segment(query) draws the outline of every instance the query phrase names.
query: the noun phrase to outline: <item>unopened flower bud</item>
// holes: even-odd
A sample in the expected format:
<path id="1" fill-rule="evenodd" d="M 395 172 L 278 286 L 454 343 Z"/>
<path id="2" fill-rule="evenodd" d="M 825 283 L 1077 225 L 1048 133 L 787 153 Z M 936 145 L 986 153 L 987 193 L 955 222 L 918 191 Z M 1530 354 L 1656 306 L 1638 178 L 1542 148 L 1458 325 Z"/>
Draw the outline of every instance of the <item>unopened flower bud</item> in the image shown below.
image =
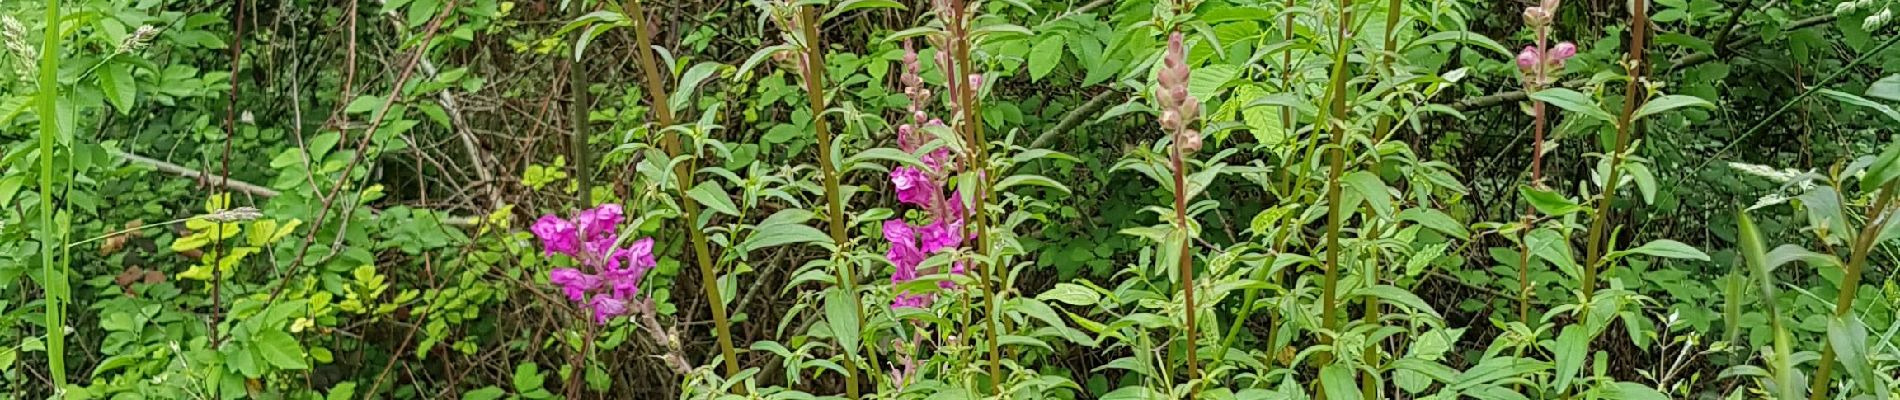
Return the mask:
<path id="1" fill-rule="evenodd" d="M 977 90 L 981 87 L 983 83 L 983 79 L 982 75 L 978 74 L 969 74 L 968 79 L 969 84 L 972 91 Z"/>
<path id="2" fill-rule="evenodd" d="M 1548 8 L 1540 7 L 1528 7 L 1523 12 L 1523 18 L 1526 25 L 1533 27 L 1540 27 L 1549 23 L 1551 19 L 1551 15 Z"/>
<path id="3" fill-rule="evenodd" d="M 1539 62 L 1540 56 L 1536 48 L 1531 46 L 1526 46 L 1517 56 L 1516 61 L 1519 68 L 1523 71 L 1528 72 Z"/>
<path id="4" fill-rule="evenodd" d="M 1165 131 L 1172 131 L 1176 130 L 1181 126 L 1180 115 L 1178 112 L 1172 109 L 1166 109 L 1161 112 L 1161 116 L 1159 118 L 1159 123 Z"/>
<path id="5" fill-rule="evenodd" d="M 1189 129 L 1182 133 L 1177 144 L 1184 154 L 1197 152 L 1202 147 L 1203 143 L 1200 133 L 1196 130 Z"/>
<path id="6" fill-rule="evenodd" d="M 1550 58 L 1555 61 L 1561 62 L 1575 56 L 1577 52 L 1576 46 L 1571 42 L 1566 41 L 1557 44 L 1550 54 Z"/>

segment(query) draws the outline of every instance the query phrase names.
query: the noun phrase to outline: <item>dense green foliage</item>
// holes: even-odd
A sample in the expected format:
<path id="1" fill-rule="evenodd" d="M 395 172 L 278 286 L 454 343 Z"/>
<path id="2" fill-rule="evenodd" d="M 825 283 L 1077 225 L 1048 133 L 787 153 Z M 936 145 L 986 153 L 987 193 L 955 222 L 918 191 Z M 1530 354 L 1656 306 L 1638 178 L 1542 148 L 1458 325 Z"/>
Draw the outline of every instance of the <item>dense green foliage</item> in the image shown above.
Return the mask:
<path id="1" fill-rule="evenodd" d="M 13 398 L 466 398 L 1546 399 L 1900 399 L 1900 31 L 1893 0 L 1492 1 L 1488 0 L 858 0 L 594 1 L 408 0 L 17 0 L 0 3 L 0 387 Z M 612 227 L 587 225 L 615 206 Z"/>

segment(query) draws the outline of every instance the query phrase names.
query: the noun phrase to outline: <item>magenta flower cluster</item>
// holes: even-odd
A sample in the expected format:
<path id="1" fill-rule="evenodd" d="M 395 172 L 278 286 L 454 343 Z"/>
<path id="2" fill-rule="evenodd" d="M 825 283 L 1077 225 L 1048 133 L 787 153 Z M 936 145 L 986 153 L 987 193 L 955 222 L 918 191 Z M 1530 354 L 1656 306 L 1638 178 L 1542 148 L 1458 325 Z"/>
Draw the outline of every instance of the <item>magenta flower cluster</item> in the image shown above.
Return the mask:
<path id="1" fill-rule="evenodd" d="M 546 256 L 561 254 L 574 259 L 581 268 L 555 268 L 549 274 L 549 281 L 560 288 L 569 299 L 592 311 L 595 322 L 603 325 L 613 318 L 628 313 L 639 291 L 638 286 L 644 274 L 656 265 L 652 252 L 653 239 L 642 238 L 623 248 L 619 246 L 618 224 L 624 219 L 621 205 L 606 204 L 580 212 L 569 220 L 552 215 L 544 215 L 530 229 L 541 242 Z"/>
<path id="2" fill-rule="evenodd" d="M 911 122 L 898 125 L 898 142 L 900 149 L 920 156 L 926 165 L 922 168 L 907 166 L 896 168 L 888 174 L 900 202 L 916 206 L 928 212 L 932 221 L 919 227 L 899 219 L 887 220 L 883 227 L 885 239 L 891 243 L 886 257 L 896 268 L 891 278 L 894 285 L 916 279 L 919 265 L 931 254 L 955 249 L 962 246 L 964 239 L 964 218 L 968 211 L 956 192 L 943 190 L 952 170 L 953 159 L 947 149 L 940 147 L 925 154 L 918 154 L 931 139 L 919 131 L 924 127 L 934 128 L 944 126 L 941 120 L 930 118 L 922 107 L 931 100 L 931 92 L 924 87 L 920 74 L 921 66 L 916 53 L 907 42 L 902 81 L 905 93 L 912 100 L 909 111 Z M 926 307 L 933 301 L 929 295 L 901 291 L 894 299 L 892 307 Z M 963 274 L 963 263 L 953 263 L 952 273 Z M 955 284 L 944 280 L 939 287 L 952 288 Z"/>

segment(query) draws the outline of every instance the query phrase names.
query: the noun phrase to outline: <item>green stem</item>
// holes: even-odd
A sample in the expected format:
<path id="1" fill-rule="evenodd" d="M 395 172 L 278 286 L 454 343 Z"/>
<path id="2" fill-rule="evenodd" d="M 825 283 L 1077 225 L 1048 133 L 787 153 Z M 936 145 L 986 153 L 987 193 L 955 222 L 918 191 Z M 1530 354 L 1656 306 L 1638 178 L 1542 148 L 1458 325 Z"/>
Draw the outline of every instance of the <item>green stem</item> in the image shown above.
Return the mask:
<path id="1" fill-rule="evenodd" d="M 724 369 L 728 377 L 735 376 L 740 372 L 723 297 L 719 291 L 708 242 L 704 231 L 690 226 L 699 220 L 699 205 L 684 194 L 692 187 L 693 177 L 688 165 L 681 163 L 674 166 L 673 171 L 680 196 L 685 219 L 701 275 L 701 284 L 712 312 L 719 344 L 724 360 Z M 662 128 L 672 125 L 674 120 L 663 85 L 664 79 L 652 53 L 651 34 L 639 0 L 630 0 L 625 7 L 626 13 L 634 22 L 638 58 L 645 73 L 645 83 L 658 126 Z M 678 157 L 683 151 L 677 133 L 668 132 L 664 136 L 662 145 L 669 157 Z M 746 391 L 743 385 L 733 385 L 733 390 L 742 394 Z"/>
<path id="2" fill-rule="evenodd" d="M 1322 292 L 1323 300 L 1322 317 L 1323 327 L 1330 331 L 1336 330 L 1340 323 L 1337 313 L 1337 287 L 1340 254 L 1339 233 L 1345 222 L 1341 209 L 1342 195 L 1340 179 L 1344 171 L 1346 155 L 1344 149 L 1348 142 L 1345 137 L 1348 133 L 1345 126 L 1347 113 L 1345 100 L 1348 80 L 1347 55 L 1350 43 L 1351 0 L 1340 0 L 1341 16 L 1330 80 L 1330 120 L 1326 124 L 1331 132 L 1332 145 L 1328 150 L 1329 174 L 1327 178 L 1327 198 L 1326 257 Z"/>
<path id="3" fill-rule="evenodd" d="M 588 90 L 590 78 L 582 59 L 577 57 L 569 62 L 569 74 L 570 90 L 573 101 L 570 107 L 571 129 L 570 145 L 574 160 L 575 177 L 579 186 L 578 208 L 583 209 L 591 207 L 592 174 L 594 171 L 591 153 L 589 149 L 589 112 L 591 105 L 591 96 Z M 583 8 L 580 3 L 570 4 L 569 19 L 577 19 L 583 15 Z M 585 35 L 575 35 L 575 47 L 584 46 Z"/>
<path id="4" fill-rule="evenodd" d="M 1589 229 L 1586 256 L 1587 263 L 1583 272 L 1582 293 L 1586 304 L 1593 297 L 1605 247 L 1605 234 L 1607 222 L 1620 182 L 1621 166 L 1630 141 L 1634 113 L 1644 101 L 1643 96 L 1647 93 L 1640 71 L 1645 59 L 1645 36 L 1649 23 L 1647 2 L 1633 2 L 1633 18 L 1631 24 L 1631 38 L 1630 53 L 1627 59 L 1632 76 L 1626 88 L 1624 100 L 1624 110 L 1616 125 L 1617 133 L 1615 148 L 1611 153 L 1609 171 L 1604 180 L 1604 187 Z"/>
<path id="5" fill-rule="evenodd" d="M 827 121 L 824 117 L 827 104 L 823 87 L 825 76 L 824 52 L 814 6 L 802 6 L 798 17 L 803 37 L 803 45 L 805 61 L 804 78 L 818 143 L 817 148 L 829 213 L 829 232 L 836 247 L 842 251 L 846 245 L 846 222 L 839 188 L 840 184 L 833 160 L 832 138 Z M 852 271 L 850 261 L 836 260 L 838 284 L 849 294 L 860 326 L 864 323 L 864 310 L 855 288 L 855 275 Z M 859 391 L 860 371 L 851 351 L 846 351 L 846 389 L 849 397 L 855 399 L 860 397 Z M 875 359 L 875 340 L 865 340 L 864 344 L 871 358 Z M 875 360 L 870 365 L 877 366 Z"/>
<path id="6" fill-rule="evenodd" d="M 56 260 L 54 246 L 64 241 L 63 230 L 54 225 L 54 213 L 62 204 L 54 198 L 53 161 L 57 147 L 56 138 L 59 134 L 57 101 L 59 96 L 58 75 L 61 39 L 59 0 L 46 0 L 45 5 L 45 25 L 38 70 L 38 115 L 40 123 L 39 144 L 40 246 L 46 305 L 45 314 L 45 326 L 48 331 L 47 349 L 49 361 L 48 367 L 53 378 L 55 394 L 67 385 L 64 355 L 65 334 L 64 329 L 65 308 L 69 299 L 66 260 Z"/>
<path id="7" fill-rule="evenodd" d="M 1869 209 L 1866 222 L 1851 249 L 1850 260 L 1846 267 L 1834 308 L 1832 317 L 1836 319 L 1844 318 L 1851 309 L 1867 259 L 1885 224 L 1885 219 L 1894 217 L 1890 215 L 1883 216 L 1895 197 L 1896 183 L 1888 183 L 1881 191 L 1873 208 Z M 1829 386 L 1829 379 L 1836 356 L 1832 335 L 1830 335 L 1821 357 L 1811 388 L 1810 400 L 1824 399 Z"/>

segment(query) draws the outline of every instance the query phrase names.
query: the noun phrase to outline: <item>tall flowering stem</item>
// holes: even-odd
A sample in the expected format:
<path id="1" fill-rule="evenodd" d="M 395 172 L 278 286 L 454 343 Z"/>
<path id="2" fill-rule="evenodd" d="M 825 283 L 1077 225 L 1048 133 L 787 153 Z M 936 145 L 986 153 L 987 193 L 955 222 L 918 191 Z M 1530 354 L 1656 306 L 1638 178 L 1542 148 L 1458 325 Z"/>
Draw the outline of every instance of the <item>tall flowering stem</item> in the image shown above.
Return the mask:
<path id="1" fill-rule="evenodd" d="M 988 150 L 981 119 L 979 95 L 983 79 L 981 74 L 975 72 L 971 62 L 971 16 L 964 0 L 932 0 L 933 9 L 944 25 L 944 35 L 932 38 L 938 49 L 936 60 L 946 79 L 946 85 L 954 118 L 952 128 L 961 135 L 969 150 L 965 152 L 966 160 L 962 166 L 966 172 L 976 174 L 973 187 L 961 189 L 973 191 L 972 222 L 966 227 L 974 231 L 977 274 L 984 290 L 986 329 L 992 390 L 1001 394 L 1002 382 L 996 301 L 1000 293 L 995 282 L 1006 282 L 1004 271 L 984 261 L 989 251 L 989 239 L 987 233 L 987 204 L 989 192 Z"/>
<path id="2" fill-rule="evenodd" d="M 725 305 L 718 286 L 708 241 L 702 230 L 687 226 L 683 229 L 689 233 L 701 277 L 701 285 L 711 309 L 727 376 L 737 376 L 739 368 Z M 671 126 L 675 120 L 663 86 L 665 80 L 652 52 L 650 27 L 638 0 L 630 0 L 624 7 L 626 13 L 633 22 L 638 58 L 646 77 L 645 82 L 656 122 L 659 127 Z M 698 221 L 699 204 L 686 198 L 685 191 L 693 186 L 692 167 L 686 163 L 677 163 L 673 170 L 684 214 L 684 223 L 689 225 Z M 668 132 L 664 136 L 662 146 L 669 157 L 677 157 L 683 151 L 677 133 Z M 733 385 L 734 392 L 745 393 L 744 385 Z"/>
<path id="3" fill-rule="evenodd" d="M 1200 114 L 1200 102 L 1187 92 L 1190 70 L 1185 61 L 1184 35 L 1178 31 L 1172 31 L 1162 60 L 1163 66 L 1159 73 L 1156 94 L 1157 108 L 1160 112 L 1159 123 L 1164 132 L 1171 135 L 1170 162 L 1173 175 L 1175 219 L 1176 229 L 1180 234 L 1178 271 L 1182 285 L 1186 323 L 1186 349 L 1189 380 L 1198 379 L 1196 319 L 1198 312 L 1195 303 L 1190 232 L 1191 228 L 1187 213 L 1186 157 L 1200 148 L 1202 144 L 1200 133 L 1191 127 Z"/>
<path id="4" fill-rule="evenodd" d="M 796 15 L 786 12 L 775 15 L 788 33 L 797 32 L 799 36 L 793 40 L 801 51 L 796 60 L 788 63 L 799 73 L 804 83 L 812 114 L 819 161 L 827 203 L 829 233 L 836 247 L 842 250 L 846 245 L 846 219 L 844 215 L 839 178 L 833 158 L 833 141 L 828 122 L 824 117 L 828 102 L 825 97 L 825 60 L 822 38 L 817 28 L 819 24 L 815 7 L 810 5 L 792 7 L 790 0 L 775 11 L 796 10 Z M 857 277 L 849 262 L 837 261 L 835 265 L 837 273 L 837 283 L 848 295 L 859 325 L 864 323 L 864 311 L 855 286 Z M 846 351 L 846 394 L 854 399 L 859 397 L 861 373 L 852 351 Z M 874 341 L 866 341 L 871 365 L 877 365 Z"/>
<path id="5" fill-rule="evenodd" d="M 1645 61 L 1646 35 L 1650 22 L 1646 2 L 1633 2 L 1631 26 L 1630 52 L 1625 65 L 1632 76 L 1625 90 L 1624 109 L 1618 120 L 1615 148 L 1610 154 L 1610 165 L 1591 225 L 1588 230 L 1588 241 L 1586 247 L 1586 259 L 1588 263 L 1583 270 L 1582 294 L 1586 302 L 1593 298 L 1598 272 L 1606 243 L 1605 232 L 1609 212 L 1616 195 L 1622 171 L 1621 165 L 1630 142 L 1633 116 L 1644 101 L 1648 92 L 1646 86 L 1647 79 L 1640 75 Z M 1588 313 L 1580 314 L 1587 318 Z"/>
<path id="6" fill-rule="evenodd" d="M 1567 59 L 1574 56 L 1577 50 L 1574 44 L 1567 42 L 1560 43 L 1553 48 L 1547 46 L 1559 0 L 1543 0 L 1538 6 L 1528 7 L 1523 12 L 1524 24 L 1535 32 L 1535 43 L 1523 49 L 1516 58 L 1526 92 L 1533 93 L 1555 82 L 1555 75 L 1560 72 Z M 1541 157 L 1543 153 L 1544 136 L 1547 124 L 1546 105 L 1543 101 L 1532 99 L 1532 109 L 1534 124 L 1534 135 L 1531 168 L 1532 172 L 1531 185 L 1542 186 Z M 1520 238 L 1519 292 L 1518 296 L 1520 320 L 1530 324 L 1530 251 L 1527 239 Z M 1530 208 L 1522 215 L 1521 224 L 1526 238 L 1531 230 L 1531 224 L 1535 217 L 1535 208 Z"/>

